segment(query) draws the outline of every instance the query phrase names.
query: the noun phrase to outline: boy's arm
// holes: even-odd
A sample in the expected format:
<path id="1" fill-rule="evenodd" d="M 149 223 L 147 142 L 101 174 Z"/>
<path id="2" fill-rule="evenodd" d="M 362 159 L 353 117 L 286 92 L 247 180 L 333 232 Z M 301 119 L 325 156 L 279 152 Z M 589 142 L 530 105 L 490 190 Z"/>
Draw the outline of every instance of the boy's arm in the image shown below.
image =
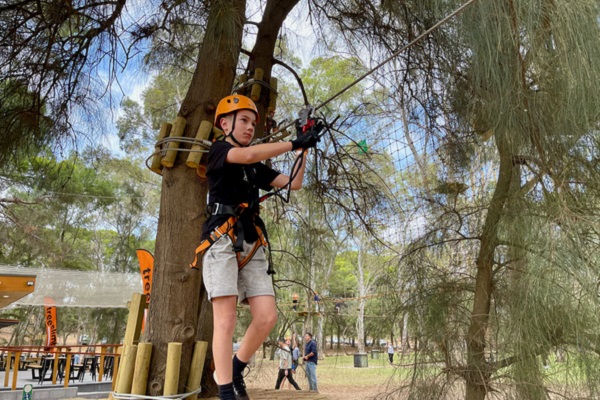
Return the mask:
<path id="1" fill-rule="evenodd" d="M 308 132 L 289 142 L 271 143 L 260 144 L 247 147 L 235 147 L 227 152 L 226 162 L 234 164 L 252 164 L 258 162 L 264 161 L 270 158 L 275 157 L 289 151 L 299 149 L 306 149 L 315 147 L 320 138 L 316 132 Z"/>
<path id="2" fill-rule="evenodd" d="M 302 159 L 300 163 L 295 167 L 295 171 L 291 173 L 295 176 L 291 183 L 290 190 L 299 190 L 302 186 L 304 175 L 306 163 L 306 152 L 305 155 Z M 284 174 L 280 174 L 271 182 L 271 186 L 277 188 L 281 188 L 288 184 L 290 177 Z"/>
<path id="3" fill-rule="evenodd" d="M 279 143 L 270 143 L 254 145 L 249 147 L 243 147 L 233 148 L 228 151 L 226 159 L 226 163 L 237 164 L 251 164 L 272 158 L 292 150 L 292 142 L 281 142 Z"/>

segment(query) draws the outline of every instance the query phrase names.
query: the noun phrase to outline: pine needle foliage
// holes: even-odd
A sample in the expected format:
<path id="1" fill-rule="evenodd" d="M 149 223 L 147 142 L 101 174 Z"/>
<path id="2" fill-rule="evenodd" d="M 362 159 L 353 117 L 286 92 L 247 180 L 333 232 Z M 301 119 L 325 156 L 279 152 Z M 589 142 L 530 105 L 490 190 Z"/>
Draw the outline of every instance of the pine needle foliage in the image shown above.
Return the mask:
<path id="1" fill-rule="evenodd" d="M 547 399 L 552 391 L 567 398 L 598 397 L 599 337 L 595 332 L 598 325 L 600 266 L 597 251 L 600 241 L 598 125 L 600 121 L 600 94 L 593 84 L 600 80 L 599 5 L 597 1 L 538 0 L 476 1 L 459 16 L 407 51 L 376 77 L 391 87 L 390 100 L 406 110 L 408 124 L 417 150 L 423 151 L 420 179 L 403 180 L 405 185 L 422 196 L 405 196 L 402 217 L 407 225 L 417 226 L 419 234 L 407 233 L 406 247 L 401 250 L 398 291 L 405 293 L 401 309 L 409 313 L 417 352 L 414 380 L 404 393 L 417 399 L 433 386 L 439 390 L 434 398 L 458 398 Z M 408 41 L 463 3 L 458 1 L 382 1 L 379 6 L 354 5 L 362 11 L 353 15 L 353 2 L 328 1 L 322 10 L 344 29 L 352 24 L 343 19 L 353 18 L 362 28 L 359 40 L 376 55 Z M 402 176 L 414 174 L 412 164 Z M 489 283 L 480 278 L 489 275 Z"/>
<path id="2" fill-rule="evenodd" d="M 487 357 L 490 376 L 490 389 L 503 388 L 508 399 L 547 399 L 550 382 L 540 362 L 559 350 L 572 361 L 566 369 L 563 390 L 576 390 L 593 397 L 598 394 L 598 338 L 596 334 L 598 301 L 596 288 L 599 270 L 598 259 L 591 255 L 598 242 L 597 230 L 598 213 L 593 204 L 598 201 L 598 171 L 590 170 L 599 152 L 593 144 L 600 115 L 600 96 L 590 83 L 600 78 L 600 47 L 596 39 L 600 33 L 597 21 L 600 12 L 597 2 L 585 1 L 575 4 L 567 1 L 507 1 L 503 2 L 480 2 L 466 11 L 456 29 L 464 47 L 463 74 L 456 79 L 455 112 L 466 130 L 474 125 L 482 132 L 492 130 L 500 156 L 511 158 L 513 172 L 508 198 L 502 210 L 494 254 L 492 306 L 487 336 L 494 336 L 495 342 L 487 340 L 490 353 Z M 471 363 L 459 356 L 458 364 Z M 478 249 L 479 258 L 487 250 Z M 458 158 L 464 168 L 464 158 Z"/>

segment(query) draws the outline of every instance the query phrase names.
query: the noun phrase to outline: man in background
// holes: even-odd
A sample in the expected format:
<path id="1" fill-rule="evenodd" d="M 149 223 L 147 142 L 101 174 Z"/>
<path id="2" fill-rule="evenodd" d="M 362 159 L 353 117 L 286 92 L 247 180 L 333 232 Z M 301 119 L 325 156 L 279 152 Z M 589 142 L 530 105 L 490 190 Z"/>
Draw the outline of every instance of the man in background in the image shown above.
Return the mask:
<path id="1" fill-rule="evenodd" d="M 305 361 L 306 367 L 306 372 L 309 384 L 309 390 L 311 391 L 318 392 L 317 380 L 316 371 L 316 367 L 318 360 L 317 345 L 313 338 L 312 333 L 307 332 L 304 337 L 305 341 L 305 348 L 303 360 Z"/>

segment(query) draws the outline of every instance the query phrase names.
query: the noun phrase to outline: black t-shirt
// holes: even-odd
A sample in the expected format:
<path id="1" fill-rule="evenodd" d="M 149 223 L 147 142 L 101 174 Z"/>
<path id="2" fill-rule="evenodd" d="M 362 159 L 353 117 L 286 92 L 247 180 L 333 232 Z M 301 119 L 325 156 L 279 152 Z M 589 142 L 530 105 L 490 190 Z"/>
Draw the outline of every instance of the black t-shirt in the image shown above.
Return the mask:
<path id="1" fill-rule="evenodd" d="M 206 174 L 209 186 L 209 195 L 208 204 L 220 203 L 235 208 L 242 203 L 249 203 L 259 197 L 259 189 L 271 190 L 271 182 L 281 173 L 261 163 L 256 163 L 247 165 L 227 163 L 226 159 L 228 152 L 235 146 L 225 141 L 218 141 L 212 144 L 208 157 Z M 243 226 L 244 234 L 244 240 L 250 244 L 258 239 L 253 220 L 257 219 L 258 203 L 255 210 L 245 210 L 240 220 Z M 216 215 L 208 218 L 203 227 L 202 240 L 206 239 L 214 229 L 222 224 L 228 219 L 230 215 Z"/>

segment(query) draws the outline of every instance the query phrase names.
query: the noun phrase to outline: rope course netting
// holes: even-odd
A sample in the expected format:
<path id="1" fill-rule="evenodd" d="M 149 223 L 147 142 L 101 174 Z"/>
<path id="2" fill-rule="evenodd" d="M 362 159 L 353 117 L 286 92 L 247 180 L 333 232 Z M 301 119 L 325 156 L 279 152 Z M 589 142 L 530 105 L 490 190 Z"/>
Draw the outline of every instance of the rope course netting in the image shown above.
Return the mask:
<path id="1" fill-rule="evenodd" d="M 465 204 L 475 208 L 482 203 L 483 189 L 493 182 L 498 169 L 497 164 L 486 157 L 486 151 L 489 147 L 487 143 L 480 143 L 479 154 L 471 155 L 468 168 L 458 170 L 454 167 L 455 161 L 448 160 L 449 157 L 461 157 L 451 153 L 453 144 L 448 144 L 445 137 L 432 135 L 427 129 L 413 124 L 403 127 L 402 121 L 397 121 L 385 129 L 387 137 L 381 141 L 382 151 L 396 168 L 397 177 L 400 181 L 394 182 L 396 186 L 391 193 L 393 197 L 391 215 L 386 215 L 387 227 L 382 233 L 382 238 L 391 244 L 406 244 L 420 237 L 432 234 L 436 230 L 448 229 L 448 225 L 439 224 L 441 215 Z"/>
<path id="2" fill-rule="evenodd" d="M 323 152 L 324 158 L 318 168 L 316 187 L 309 188 L 335 204 L 343 204 L 373 229 L 371 233 L 387 245 L 401 251 L 402 247 L 421 238 L 434 235 L 436 231 L 455 230 L 454 235 L 469 237 L 481 227 L 470 224 L 480 224 L 482 210 L 491 193 L 490 185 L 494 183 L 498 172 L 498 165 L 494 155 L 493 141 L 489 136 L 474 134 L 454 139 L 442 116 L 434 122 L 428 121 L 428 113 L 418 105 L 399 105 L 401 99 L 391 99 L 377 110 L 384 118 L 359 112 L 345 117 L 343 122 L 323 140 L 335 142 L 335 152 L 327 144 Z M 385 71 L 367 90 L 373 92 L 384 78 L 389 86 L 402 84 L 403 79 Z M 463 222 L 457 211 L 468 216 Z M 369 197 L 368 190 L 372 191 L 374 197 Z M 359 192 L 367 187 L 367 194 Z M 396 92 L 401 96 L 401 87 Z"/>
<path id="3" fill-rule="evenodd" d="M 9 275 L 36 275 L 35 291 L 27 296 L 13 303 L 13 305 L 29 306 L 27 305 L 44 306 L 44 297 L 51 297 L 58 307 L 126 308 L 127 302 L 131 300 L 132 293 L 142 293 L 142 282 L 140 274 L 132 273 L 100 272 L 51 269 L 36 269 L 4 265 L 0 265 L 0 274 Z"/>
<path id="4" fill-rule="evenodd" d="M 451 238 L 476 236 L 485 204 L 490 194 L 489 188 L 496 178 L 498 166 L 492 155 L 494 151 L 491 131 L 477 132 L 471 127 L 458 126 L 451 115 L 445 113 L 448 94 L 444 89 L 444 80 L 433 72 L 429 75 L 410 66 L 410 57 L 403 54 L 444 24 L 456 24 L 455 17 L 476 1 L 472 0 L 466 2 L 391 55 L 380 57 L 371 54 L 371 59 L 380 59 L 373 68 L 362 66 L 358 68 L 360 76 L 327 99 L 313 98 L 314 110 L 328 119 L 338 121 L 322 139 L 325 144 L 321 146 L 314 186 L 307 188 L 324 199 L 325 204 L 341 205 L 368 229 L 370 235 L 401 254 L 407 244 L 425 240 L 442 232 L 445 239 L 463 246 Z M 343 105 L 350 98 L 360 99 L 354 110 Z M 370 50 L 366 48 L 351 54 L 369 54 Z M 463 261 L 467 261 L 466 249 L 462 247 Z M 467 221 L 461 220 L 464 212 Z"/>

